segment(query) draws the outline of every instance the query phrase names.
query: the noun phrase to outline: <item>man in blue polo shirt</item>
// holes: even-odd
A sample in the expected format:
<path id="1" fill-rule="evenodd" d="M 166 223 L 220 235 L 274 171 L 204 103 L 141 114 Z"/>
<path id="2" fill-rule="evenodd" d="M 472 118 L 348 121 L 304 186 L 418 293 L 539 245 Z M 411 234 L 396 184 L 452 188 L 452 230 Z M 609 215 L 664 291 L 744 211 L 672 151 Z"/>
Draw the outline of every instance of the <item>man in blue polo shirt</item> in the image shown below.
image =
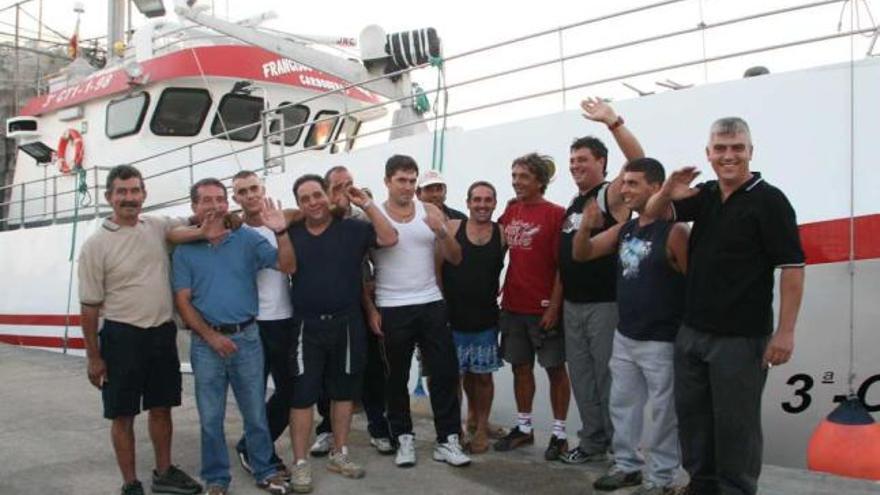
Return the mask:
<path id="1" fill-rule="evenodd" d="M 287 483 L 270 460 L 274 450 L 268 428 L 264 404 L 264 358 L 255 318 L 258 312 L 257 271 L 272 267 L 289 274 L 296 266 L 291 244 L 287 236 L 283 212 L 267 200 L 261 216 L 264 225 L 274 231 L 278 239 L 277 250 L 261 235 L 249 229 L 225 230 L 221 219 L 228 209 L 227 189 L 218 179 L 208 178 L 194 183 L 190 192 L 193 210 L 200 222 L 205 241 L 179 246 L 173 256 L 173 285 L 176 306 L 188 328 L 192 329 L 191 361 L 195 378 L 196 399 L 201 425 L 201 476 L 205 481 L 210 495 L 226 494 L 230 482 L 229 459 L 223 425 L 228 384 L 232 386 L 243 420 L 249 460 L 259 487 L 272 493 L 287 493 Z"/>

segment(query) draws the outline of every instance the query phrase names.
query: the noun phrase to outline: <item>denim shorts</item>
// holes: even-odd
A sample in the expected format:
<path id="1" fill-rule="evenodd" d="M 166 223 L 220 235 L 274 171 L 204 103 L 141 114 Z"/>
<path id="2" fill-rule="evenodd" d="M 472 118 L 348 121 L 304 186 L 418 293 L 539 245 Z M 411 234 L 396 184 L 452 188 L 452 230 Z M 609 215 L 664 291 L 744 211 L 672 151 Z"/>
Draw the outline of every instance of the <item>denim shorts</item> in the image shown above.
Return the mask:
<path id="1" fill-rule="evenodd" d="M 453 329 L 453 337 L 456 348 L 459 365 L 460 374 L 468 373 L 481 374 L 491 373 L 498 370 L 502 365 L 499 353 L 498 336 L 498 328 L 491 328 L 486 330 L 474 332 L 457 331 Z"/>

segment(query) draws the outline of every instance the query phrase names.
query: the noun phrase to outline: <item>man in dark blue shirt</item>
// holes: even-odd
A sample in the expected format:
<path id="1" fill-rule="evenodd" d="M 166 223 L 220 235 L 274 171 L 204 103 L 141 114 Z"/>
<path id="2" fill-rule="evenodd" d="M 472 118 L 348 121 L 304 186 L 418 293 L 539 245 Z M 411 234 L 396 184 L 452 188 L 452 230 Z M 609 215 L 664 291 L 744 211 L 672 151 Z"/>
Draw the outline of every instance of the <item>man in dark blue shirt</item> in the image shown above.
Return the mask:
<path id="1" fill-rule="evenodd" d="M 675 171 L 651 199 L 645 213 L 655 217 L 669 215 L 671 202 L 677 220 L 692 222 L 683 324 L 676 337 L 675 390 L 683 464 L 691 477 L 691 493 L 755 494 L 762 463 L 761 397 L 769 368 L 789 361 L 793 350 L 795 325 L 803 292 L 804 259 L 794 210 L 785 195 L 749 168 L 753 149 L 749 127 L 741 118 L 721 118 L 712 125 L 706 154 L 718 179 L 689 187 L 699 173 L 694 166 Z M 773 308 L 774 270 L 781 270 L 778 329 L 773 333 Z"/>
<path id="2" fill-rule="evenodd" d="M 227 189 L 218 179 L 208 178 L 196 182 L 191 189 L 192 209 L 200 222 L 202 232 L 207 240 L 179 246 L 173 256 L 173 285 L 176 306 L 188 328 L 192 329 L 191 361 L 195 378 L 195 393 L 201 425 L 202 475 L 210 495 L 226 494 L 231 480 L 227 445 L 223 426 L 228 385 L 232 386 L 242 416 L 251 466 L 258 486 L 272 493 L 287 493 L 287 483 L 271 462 L 274 451 L 268 427 L 265 409 L 264 358 L 255 318 L 258 312 L 257 271 L 271 267 L 289 273 L 296 267 L 292 247 L 287 236 L 284 214 L 268 200 L 261 216 L 264 225 L 273 230 L 278 238 L 277 250 L 261 235 L 250 229 L 225 230 L 222 220 L 228 209 Z"/>
<path id="3" fill-rule="evenodd" d="M 363 382 L 363 372 L 366 362 L 366 333 L 361 306 L 362 294 L 362 262 L 369 249 L 394 245 L 398 235 L 388 221 L 362 190 L 352 185 L 347 191 L 350 201 L 364 211 L 372 223 L 349 218 L 338 218 L 331 215 L 327 186 L 322 176 L 304 175 L 294 183 L 293 192 L 306 220 L 291 227 L 289 236 L 295 246 L 298 266 L 294 276 L 291 294 L 298 337 L 294 360 L 296 364 L 292 405 L 294 464 L 292 481 L 294 490 L 300 492 L 311 491 L 311 470 L 307 461 L 309 436 L 313 422 L 313 407 L 323 392 L 331 402 L 330 413 L 334 439 L 327 469 L 350 478 L 364 477 L 364 470 L 348 458 L 347 438 L 350 428 L 353 400 L 358 398 Z"/>

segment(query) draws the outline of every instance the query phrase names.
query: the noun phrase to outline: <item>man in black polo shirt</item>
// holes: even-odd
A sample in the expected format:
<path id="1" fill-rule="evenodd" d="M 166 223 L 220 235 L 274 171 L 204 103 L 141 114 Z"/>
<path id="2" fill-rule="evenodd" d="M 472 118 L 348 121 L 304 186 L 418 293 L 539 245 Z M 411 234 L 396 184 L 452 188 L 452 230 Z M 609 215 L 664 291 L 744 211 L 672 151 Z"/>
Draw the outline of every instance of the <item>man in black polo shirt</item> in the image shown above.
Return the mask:
<path id="1" fill-rule="evenodd" d="M 323 392 L 331 402 L 330 411 L 334 440 L 327 469 L 350 478 L 363 478 L 364 470 L 348 458 L 347 442 L 354 400 L 360 396 L 366 359 L 366 329 L 361 308 L 362 284 L 362 262 L 369 249 L 397 244 L 397 233 L 384 216 L 361 189 L 351 186 L 347 192 L 350 200 L 365 212 L 372 223 L 348 218 L 337 218 L 331 215 L 326 183 L 322 177 L 315 175 L 303 175 L 294 184 L 293 192 L 305 218 L 304 222 L 293 225 L 288 231 L 298 260 L 291 291 L 298 341 L 293 358 L 295 365 L 292 408 L 294 463 L 292 480 L 294 491 L 301 492 L 311 491 L 311 471 L 307 461 L 308 442 L 313 422 L 313 407 Z"/>
<path id="2" fill-rule="evenodd" d="M 753 149 L 748 124 L 738 117 L 718 119 L 712 126 L 706 153 L 718 179 L 689 187 L 699 173 L 693 166 L 674 172 L 650 201 L 646 213 L 655 217 L 669 211 L 670 201 L 677 221 L 693 221 L 687 277 L 685 317 L 676 341 L 675 370 L 675 391 L 683 464 L 691 477 L 690 494 L 756 494 L 762 461 L 761 396 L 769 368 L 789 361 L 794 347 L 794 330 L 803 290 L 804 260 L 794 211 L 784 194 L 748 168 Z M 774 269 L 781 268 L 779 321 L 773 334 Z"/>

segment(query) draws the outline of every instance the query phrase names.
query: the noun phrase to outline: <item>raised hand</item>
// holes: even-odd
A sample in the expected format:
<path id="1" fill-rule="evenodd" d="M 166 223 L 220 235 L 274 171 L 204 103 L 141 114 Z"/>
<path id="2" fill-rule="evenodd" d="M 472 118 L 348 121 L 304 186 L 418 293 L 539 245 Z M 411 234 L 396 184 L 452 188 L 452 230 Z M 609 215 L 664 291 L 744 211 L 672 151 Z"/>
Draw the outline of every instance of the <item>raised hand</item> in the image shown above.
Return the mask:
<path id="1" fill-rule="evenodd" d="M 604 223 L 604 217 L 595 198 L 592 198 L 586 202 L 583 209 L 581 220 L 581 226 L 589 230 L 597 229 L 602 227 Z"/>
<path id="2" fill-rule="evenodd" d="M 223 217 L 219 215 L 214 211 L 207 212 L 203 221 L 200 226 L 203 237 L 210 242 L 227 234 L 229 230 L 226 226 Z"/>
<path id="3" fill-rule="evenodd" d="M 695 166 L 688 166 L 677 170 L 670 174 L 664 183 L 662 191 L 672 200 L 679 200 L 687 198 L 697 194 L 699 190 L 690 186 L 693 181 L 700 173 Z"/>
<path id="4" fill-rule="evenodd" d="M 426 214 L 423 220 L 434 233 L 439 236 L 445 235 L 446 231 L 446 218 L 439 208 L 431 204 L 425 204 Z"/>
<path id="5" fill-rule="evenodd" d="M 371 200 L 363 190 L 353 185 L 352 184 L 345 192 L 350 201 L 350 202 L 363 209 Z"/>
<path id="6" fill-rule="evenodd" d="M 267 197 L 264 200 L 263 207 L 260 212 L 261 219 L 264 225 L 277 233 L 283 231 L 287 226 L 287 222 L 280 202 Z"/>
<path id="7" fill-rule="evenodd" d="M 609 126 L 617 122 L 618 116 L 612 107 L 602 99 L 598 98 L 589 98 L 581 102 L 581 107 L 583 111 L 583 116 L 590 120 L 603 123 Z"/>

